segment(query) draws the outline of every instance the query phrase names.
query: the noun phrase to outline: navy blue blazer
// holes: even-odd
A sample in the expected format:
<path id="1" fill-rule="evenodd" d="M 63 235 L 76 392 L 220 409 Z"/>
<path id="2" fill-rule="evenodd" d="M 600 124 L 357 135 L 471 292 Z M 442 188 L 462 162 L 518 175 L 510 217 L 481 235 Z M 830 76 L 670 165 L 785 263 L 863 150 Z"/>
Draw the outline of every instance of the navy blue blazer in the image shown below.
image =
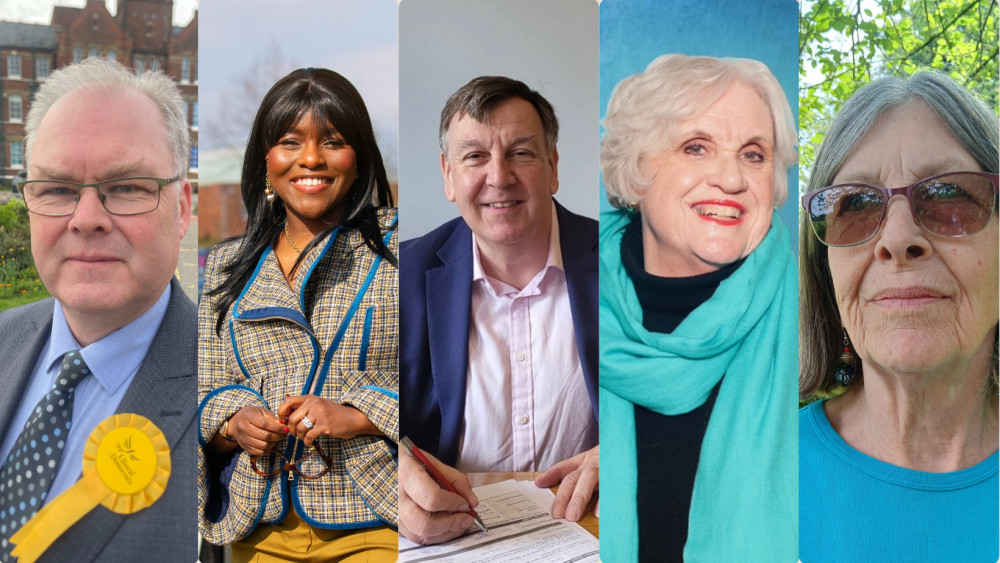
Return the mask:
<path id="1" fill-rule="evenodd" d="M 416 444 L 450 465 L 455 464 L 462 430 L 468 365 L 468 339 L 470 326 L 473 261 L 471 231 L 460 217 L 419 238 L 403 242 L 400 247 L 399 290 L 400 322 L 400 434 L 410 437 Z M 560 241 L 578 350 L 593 412 L 596 418 L 598 411 L 598 224 L 595 220 L 574 214 L 555 202 L 560 232 Z"/>

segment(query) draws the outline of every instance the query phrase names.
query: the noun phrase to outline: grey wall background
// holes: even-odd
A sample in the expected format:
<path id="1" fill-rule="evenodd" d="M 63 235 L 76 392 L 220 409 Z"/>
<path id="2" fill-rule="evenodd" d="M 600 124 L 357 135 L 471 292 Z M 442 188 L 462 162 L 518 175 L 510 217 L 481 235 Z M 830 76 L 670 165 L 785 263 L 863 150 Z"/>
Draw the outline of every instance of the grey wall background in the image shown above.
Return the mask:
<path id="1" fill-rule="evenodd" d="M 419 236 L 458 215 L 457 207 L 445 198 L 440 168 L 438 137 L 440 112 L 449 96 L 472 78 L 482 75 L 504 75 L 521 80 L 547 98 L 554 106 L 561 126 L 558 145 L 560 189 L 555 197 L 573 212 L 597 218 L 599 165 L 598 2 L 591 0 L 494 0 L 471 3 L 466 0 L 403 0 L 399 7 L 400 105 L 399 196 L 401 241 Z"/>

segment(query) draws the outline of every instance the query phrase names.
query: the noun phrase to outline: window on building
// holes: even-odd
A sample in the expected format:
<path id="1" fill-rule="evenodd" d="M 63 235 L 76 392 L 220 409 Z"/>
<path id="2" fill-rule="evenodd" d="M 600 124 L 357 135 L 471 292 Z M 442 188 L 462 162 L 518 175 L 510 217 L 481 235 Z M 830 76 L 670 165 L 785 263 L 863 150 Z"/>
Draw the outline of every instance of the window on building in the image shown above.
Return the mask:
<path id="1" fill-rule="evenodd" d="M 106 57 L 107 61 L 116 61 L 116 51 L 114 50 L 108 50 Z"/>
<path id="2" fill-rule="evenodd" d="M 49 76 L 50 72 L 50 59 L 45 56 L 41 56 L 35 60 L 36 66 L 36 80 L 44 80 Z"/>
<path id="3" fill-rule="evenodd" d="M 23 142 L 19 141 L 15 141 L 10 143 L 11 159 L 11 167 L 19 168 L 23 168 L 24 164 L 23 155 Z"/>
<path id="4" fill-rule="evenodd" d="M 12 122 L 21 122 L 23 119 L 23 108 L 21 95 L 10 95 L 8 98 L 8 120 Z"/>
<path id="5" fill-rule="evenodd" d="M 92 49 L 94 48 L 88 50 L 88 58 L 100 58 L 102 52 L 98 49 Z"/>
<path id="6" fill-rule="evenodd" d="M 192 170 L 198 170 L 198 148 L 196 145 L 192 145 L 190 151 L 190 163 L 189 168 Z"/>
<path id="7" fill-rule="evenodd" d="M 198 101 L 192 102 L 191 117 L 191 124 L 192 128 L 197 129 L 198 127 Z"/>
<path id="8" fill-rule="evenodd" d="M 145 69 L 145 61 L 141 57 L 137 56 L 134 59 L 134 68 L 136 75 L 141 77 Z"/>
<path id="9" fill-rule="evenodd" d="M 10 78 L 20 78 L 22 74 L 21 65 L 21 56 L 14 54 L 8 54 L 7 59 L 7 76 Z"/>
<path id="10" fill-rule="evenodd" d="M 73 50 L 73 63 L 80 63 L 83 59 L 83 49 L 79 47 L 75 47 Z"/>
<path id="11" fill-rule="evenodd" d="M 158 58 L 152 57 L 150 63 L 150 70 L 155 72 L 156 70 L 157 72 L 160 68 L 160 64 Z"/>
<path id="12" fill-rule="evenodd" d="M 189 83 L 191 76 L 191 58 L 188 56 L 184 56 L 182 59 L 181 72 L 181 83 Z"/>

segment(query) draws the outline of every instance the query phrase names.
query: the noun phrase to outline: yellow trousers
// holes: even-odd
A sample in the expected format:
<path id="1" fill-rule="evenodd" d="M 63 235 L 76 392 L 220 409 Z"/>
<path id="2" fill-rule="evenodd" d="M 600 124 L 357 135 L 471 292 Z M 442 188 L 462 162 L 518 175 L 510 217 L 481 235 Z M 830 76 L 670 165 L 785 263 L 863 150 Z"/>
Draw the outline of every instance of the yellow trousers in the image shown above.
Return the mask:
<path id="1" fill-rule="evenodd" d="M 398 557 L 398 534 L 387 526 L 362 529 L 334 530 L 313 528 L 301 519 L 292 508 L 284 520 L 277 524 L 260 524 L 247 539 L 232 544 L 232 563 L 276 563 L 289 562 L 304 563 L 317 562 L 374 563 L 394 563 Z"/>

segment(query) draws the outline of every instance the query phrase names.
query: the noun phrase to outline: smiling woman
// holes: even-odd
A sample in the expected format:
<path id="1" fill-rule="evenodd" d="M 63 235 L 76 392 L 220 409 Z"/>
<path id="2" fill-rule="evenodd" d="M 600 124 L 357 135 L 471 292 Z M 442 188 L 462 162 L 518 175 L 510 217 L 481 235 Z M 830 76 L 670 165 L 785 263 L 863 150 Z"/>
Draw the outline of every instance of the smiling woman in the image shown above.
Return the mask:
<path id="1" fill-rule="evenodd" d="M 338 73 L 323 69 L 298 69 L 276 83 L 264 98 L 253 124 L 244 161 L 241 193 L 248 215 L 248 234 L 217 246 L 207 258 L 204 295 L 199 312 L 199 373 L 201 461 L 209 477 L 202 481 L 201 533 L 214 544 L 233 544 L 233 560 L 331 561 L 362 553 L 373 561 L 395 561 L 397 512 L 395 448 L 398 426 L 396 217 L 383 164 L 364 102 L 353 85 Z"/>
<path id="2" fill-rule="evenodd" d="M 795 500 L 786 490 L 795 477 L 797 456 L 787 437 L 795 432 L 796 293 L 795 268 L 785 227 L 774 223 L 775 209 L 787 197 L 786 170 L 795 162 L 794 131 L 788 100 L 767 67 L 758 61 L 665 55 L 654 60 L 644 72 L 620 81 L 609 102 L 601 153 L 603 179 L 612 204 L 620 210 L 601 215 L 600 307 L 602 471 L 618 476 L 604 484 L 602 555 L 608 560 L 794 561 L 794 529 L 772 524 L 794 522 Z M 719 541 L 718 530 L 725 530 L 725 541 Z"/>
<path id="3" fill-rule="evenodd" d="M 643 250 L 646 272 L 668 277 L 684 277 L 711 272 L 744 257 L 757 247 L 770 227 L 775 197 L 774 129 L 768 107 L 752 86 L 737 82 L 730 85 L 722 96 L 701 114 L 679 120 L 665 150 L 648 155 L 643 162 L 644 175 L 651 179 L 639 204 L 643 230 Z"/>
<path id="4" fill-rule="evenodd" d="M 316 235 L 337 222 L 344 210 L 345 201 L 357 175 L 357 160 L 355 151 L 326 120 L 309 111 L 267 152 L 267 180 L 278 199 L 285 203 L 287 213 L 286 228 L 286 239 L 291 247 L 295 247 L 294 240 L 298 237 L 304 245 Z"/>

